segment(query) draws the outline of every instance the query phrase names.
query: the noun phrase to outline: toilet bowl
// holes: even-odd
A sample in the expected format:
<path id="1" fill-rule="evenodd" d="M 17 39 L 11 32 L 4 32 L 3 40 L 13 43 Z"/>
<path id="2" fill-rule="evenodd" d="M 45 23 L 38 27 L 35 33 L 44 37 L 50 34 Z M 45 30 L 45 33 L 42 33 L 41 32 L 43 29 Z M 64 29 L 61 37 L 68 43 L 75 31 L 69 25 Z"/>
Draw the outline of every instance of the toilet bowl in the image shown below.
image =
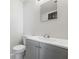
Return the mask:
<path id="1" fill-rule="evenodd" d="M 24 57 L 25 46 L 23 45 L 17 45 L 13 47 L 13 51 L 15 56 L 15 59 L 23 59 Z"/>

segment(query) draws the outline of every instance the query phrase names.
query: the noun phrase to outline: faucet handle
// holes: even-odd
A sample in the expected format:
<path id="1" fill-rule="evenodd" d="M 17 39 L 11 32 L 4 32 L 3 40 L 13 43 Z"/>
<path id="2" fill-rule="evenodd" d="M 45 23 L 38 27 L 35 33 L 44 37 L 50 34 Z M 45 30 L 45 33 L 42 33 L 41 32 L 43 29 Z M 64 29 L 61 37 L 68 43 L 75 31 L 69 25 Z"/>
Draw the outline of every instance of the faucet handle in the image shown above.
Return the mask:
<path id="1" fill-rule="evenodd" d="M 51 37 L 47 34 L 43 34 L 45 35 L 43 37 L 47 38 Z"/>

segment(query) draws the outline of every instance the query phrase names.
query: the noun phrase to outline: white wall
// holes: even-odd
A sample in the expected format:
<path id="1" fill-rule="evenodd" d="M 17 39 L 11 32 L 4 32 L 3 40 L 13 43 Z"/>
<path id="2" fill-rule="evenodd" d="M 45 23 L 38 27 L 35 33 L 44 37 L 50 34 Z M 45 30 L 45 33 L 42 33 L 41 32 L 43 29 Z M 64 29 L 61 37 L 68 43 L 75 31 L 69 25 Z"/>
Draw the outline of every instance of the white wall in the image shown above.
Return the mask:
<path id="1" fill-rule="evenodd" d="M 39 6 L 35 4 L 35 0 L 30 0 L 28 3 L 24 4 L 24 11 L 23 9 L 24 15 L 24 27 L 23 28 L 24 32 L 22 33 L 26 34 L 37 35 L 43 34 L 41 35 L 48 34 L 52 37 L 61 38 L 67 39 L 68 37 L 68 17 L 67 14 L 68 16 L 67 12 L 68 14 L 67 8 L 67 4 L 68 6 L 67 2 L 68 4 L 67 0 L 58 0 L 58 4 L 57 9 L 58 7 L 57 11 L 58 9 L 58 19 L 57 20 L 53 20 L 46 22 L 40 22 L 40 10 Z"/>
<path id="2" fill-rule="evenodd" d="M 38 22 L 38 19 L 40 22 L 39 18 L 39 14 L 40 16 L 39 11 L 39 7 L 37 5 L 36 7 L 35 0 L 29 0 L 28 2 L 24 3 L 24 7 L 23 11 L 24 17 L 24 21 L 23 25 L 24 23 L 23 27 L 24 25 L 23 30 L 24 32 L 22 33 L 27 34 L 32 34 L 33 32 L 33 27 L 34 29 L 36 24 L 37 26 L 36 22 Z"/>
<path id="3" fill-rule="evenodd" d="M 19 1 L 21 0 L 10 0 L 10 4 L 11 2 L 10 7 L 10 16 L 11 14 L 10 19 L 10 35 L 11 33 L 10 39 L 11 43 L 10 41 L 10 47 L 11 49 L 10 50 L 12 51 L 12 47 L 19 43 L 22 35 L 23 33 L 23 6 L 22 2 Z"/>

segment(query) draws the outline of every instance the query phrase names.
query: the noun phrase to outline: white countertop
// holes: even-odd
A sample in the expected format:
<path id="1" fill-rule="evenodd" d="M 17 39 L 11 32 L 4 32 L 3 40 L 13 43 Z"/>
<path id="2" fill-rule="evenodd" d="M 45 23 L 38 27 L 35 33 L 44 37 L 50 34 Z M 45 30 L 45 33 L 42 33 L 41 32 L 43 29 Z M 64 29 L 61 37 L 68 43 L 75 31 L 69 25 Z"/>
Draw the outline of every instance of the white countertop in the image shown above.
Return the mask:
<path id="1" fill-rule="evenodd" d="M 63 39 L 51 38 L 45 38 L 41 36 L 34 36 L 24 35 L 23 37 L 27 38 L 25 39 L 35 40 L 36 41 L 45 43 L 55 45 L 62 48 L 68 49 L 68 40 L 67 39 Z"/>

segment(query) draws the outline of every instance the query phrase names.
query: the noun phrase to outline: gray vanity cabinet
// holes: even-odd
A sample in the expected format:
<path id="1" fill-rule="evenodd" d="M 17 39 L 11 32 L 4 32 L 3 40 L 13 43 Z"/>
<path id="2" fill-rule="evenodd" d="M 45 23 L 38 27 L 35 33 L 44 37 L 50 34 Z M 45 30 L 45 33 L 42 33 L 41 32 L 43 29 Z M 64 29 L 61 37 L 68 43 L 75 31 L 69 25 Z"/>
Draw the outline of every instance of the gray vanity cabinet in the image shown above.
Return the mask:
<path id="1" fill-rule="evenodd" d="M 26 59 L 68 59 L 67 57 L 68 53 L 67 55 L 67 49 L 62 48 L 52 45 L 44 43 L 31 40 L 28 40 L 27 38 L 26 43 Z"/>
<path id="2" fill-rule="evenodd" d="M 38 49 L 39 43 L 40 42 L 37 42 L 30 40 L 27 39 L 26 42 L 26 58 L 24 59 L 38 59 L 39 57 L 38 53 L 39 55 L 38 51 L 39 53 L 39 47 Z"/>
<path id="3" fill-rule="evenodd" d="M 67 49 L 65 49 L 55 46 L 49 44 L 41 43 L 40 44 L 40 48 L 41 46 L 40 53 L 40 59 L 68 59 L 67 56 Z"/>

